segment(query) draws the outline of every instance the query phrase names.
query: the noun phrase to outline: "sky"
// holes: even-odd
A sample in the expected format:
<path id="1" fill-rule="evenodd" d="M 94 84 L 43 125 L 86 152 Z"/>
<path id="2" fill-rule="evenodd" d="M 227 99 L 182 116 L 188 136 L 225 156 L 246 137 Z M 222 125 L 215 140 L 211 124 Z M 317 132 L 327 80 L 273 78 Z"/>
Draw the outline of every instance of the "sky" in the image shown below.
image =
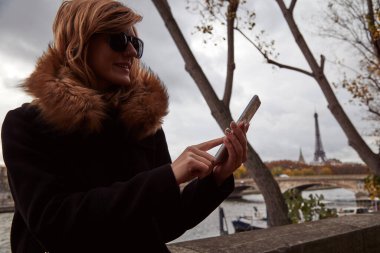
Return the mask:
<path id="1" fill-rule="evenodd" d="M 362 162 L 357 154 L 348 144 L 347 138 L 328 109 L 326 100 L 315 80 L 307 76 L 287 70 L 275 68 L 265 63 L 263 57 L 241 36 L 236 33 L 236 39 L 234 87 L 230 107 L 235 120 L 253 95 L 258 95 L 262 103 L 251 123 L 247 138 L 257 152 L 264 161 L 280 160 L 298 160 L 301 148 L 306 162 L 312 162 L 315 146 L 314 112 L 318 113 L 319 124 L 323 147 L 327 157 L 338 159 L 344 162 Z M 170 113 L 165 119 L 163 127 L 165 131 L 171 155 L 173 160 L 187 147 L 210 139 L 222 136 L 222 132 L 215 121 L 205 101 L 191 77 L 185 70 L 183 60 L 155 7 L 151 1 L 128 0 L 123 2 L 143 16 L 143 21 L 136 26 L 145 46 L 142 61 L 154 71 L 164 82 L 168 90 L 170 98 Z M 32 100 L 17 86 L 32 73 L 36 61 L 47 48 L 48 44 L 53 39 L 51 27 L 61 1 L 41 0 L 26 1 L 22 0 L 0 0 L 0 7 L 0 97 L 0 123 L 8 111 Z M 169 0 L 172 11 L 181 29 L 193 52 L 219 97 L 222 97 L 226 72 L 226 58 L 227 48 L 222 39 L 224 27 L 216 28 L 214 38 L 205 37 L 195 32 L 195 26 L 199 24 L 199 17 L 195 11 L 186 10 L 186 1 Z M 322 21 L 321 8 L 327 5 L 327 0 L 304 0 L 297 3 L 294 14 L 298 25 L 315 56 L 326 55 L 325 73 L 331 82 L 338 81 L 342 74 L 332 62 L 344 58 L 348 62 L 355 62 L 352 53 L 343 45 L 318 36 L 316 24 Z M 275 1 L 257 0 L 249 2 L 248 8 L 254 8 L 256 12 L 256 27 L 248 34 L 253 38 L 260 30 L 265 30 L 265 37 L 269 40 L 275 40 L 276 51 L 280 54 L 277 61 L 302 68 L 309 69 L 292 36 Z M 365 112 L 361 107 L 349 103 L 350 95 L 340 88 L 334 89 L 343 107 L 360 133 L 367 133 L 372 127 L 370 122 L 363 120 Z M 364 137 L 374 151 L 378 151 L 372 137 Z M 0 164 L 3 164 L 2 151 L 0 147 Z M 207 44 L 202 43 L 204 39 L 208 40 Z M 213 46 L 216 41 L 219 46 Z M 215 154 L 215 149 L 209 152 Z"/>

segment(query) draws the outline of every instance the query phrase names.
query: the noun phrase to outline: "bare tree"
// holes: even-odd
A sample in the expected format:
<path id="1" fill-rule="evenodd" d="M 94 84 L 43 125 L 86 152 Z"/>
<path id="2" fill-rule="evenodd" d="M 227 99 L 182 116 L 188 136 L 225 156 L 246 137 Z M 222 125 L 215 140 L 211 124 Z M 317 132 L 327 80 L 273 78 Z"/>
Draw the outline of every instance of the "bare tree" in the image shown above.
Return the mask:
<path id="1" fill-rule="evenodd" d="M 233 84 L 233 76 L 235 67 L 234 58 L 234 51 L 233 26 L 235 18 L 235 14 L 239 4 L 239 0 L 233 0 L 229 1 L 227 26 L 228 48 L 227 75 L 223 101 L 219 99 L 202 69 L 195 58 L 173 16 L 167 0 L 152 0 L 164 21 L 166 26 L 182 56 L 185 62 L 185 68 L 189 73 L 195 82 L 208 105 L 213 116 L 222 130 L 229 126 L 232 118 L 229 108 L 229 104 L 231 96 Z M 245 164 L 248 169 L 255 180 L 264 198 L 268 214 L 268 226 L 275 226 L 284 225 L 290 223 L 288 216 L 288 210 L 281 192 L 277 183 L 274 179 L 269 170 L 262 161 L 250 144 L 248 144 L 248 159 Z"/>
<path id="2" fill-rule="evenodd" d="M 287 23 L 297 44 L 304 56 L 312 72 L 309 73 L 316 81 L 320 87 L 328 103 L 328 107 L 346 135 L 347 136 L 349 145 L 358 153 L 361 158 L 376 175 L 380 175 L 380 155 L 373 152 L 363 139 L 356 129 L 338 101 L 324 72 L 324 66 L 325 58 L 322 54 L 320 57 L 320 63 L 317 62 L 302 35 L 294 19 L 293 13 L 297 0 L 292 0 L 288 8 L 282 0 L 275 0 L 280 8 Z"/>
<path id="3" fill-rule="evenodd" d="M 371 134 L 380 137 L 380 41 L 380 2 L 377 0 L 335 0 L 328 2 L 327 8 L 324 19 L 328 22 L 323 22 L 320 27 L 321 34 L 322 36 L 335 39 L 346 44 L 348 49 L 351 50 L 357 60 L 353 63 L 359 66 L 359 69 L 350 65 L 344 64 L 339 59 L 338 63 L 340 68 L 346 70 L 340 84 L 352 94 L 354 99 L 366 107 L 369 113 L 369 117 L 364 118 L 377 122 Z M 349 74 L 354 77 L 346 77 Z"/>
<path id="4" fill-rule="evenodd" d="M 276 55 L 273 55 L 271 47 L 274 43 L 264 43 L 259 39 L 254 41 L 246 34 L 238 23 L 235 23 L 234 29 L 247 39 L 263 56 L 267 62 L 276 66 L 304 74 L 314 78 L 320 87 L 328 103 L 328 107 L 346 135 L 348 139 L 348 143 L 358 154 L 371 170 L 375 174 L 380 175 L 380 155 L 373 152 L 363 139 L 343 109 L 335 95 L 327 78 L 324 72 L 325 56 L 321 55 L 319 64 L 314 57 L 295 21 L 293 15 L 297 0 L 292 0 L 287 8 L 284 0 L 276 0 L 277 3 L 281 10 L 295 40 L 310 67 L 311 71 L 281 63 L 276 60 Z M 220 4 L 227 1 L 219 0 L 203 0 L 206 4 L 206 10 L 209 15 L 208 17 L 201 13 L 202 17 L 208 18 L 209 23 L 217 20 L 218 10 Z M 374 47 L 376 48 L 380 34 L 373 32 L 374 31 L 379 31 L 379 23 L 374 23 L 374 20 L 369 19 L 368 23 L 372 24 L 372 38 L 371 40 L 375 40 Z M 213 26 L 205 22 L 201 30 L 203 32 L 208 30 L 212 30 Z M 243 24 L 248 24 L 248 28 L 252 28 L 254 24 L 253 20 L 248 20 L 253 16 L 250 14 L 247 21 Z M 378 66 L 374 72 L 379 72 Z M 379 10 L 375 11 L 379 15 Z M 221 21 L 222 25 L 226 24 Z M 243 0 L 241 2 L 247 2 Z M 370 0 L 365 1 L 370 2 Z M 375 26 L 375 30 L 373 28 Z"/>

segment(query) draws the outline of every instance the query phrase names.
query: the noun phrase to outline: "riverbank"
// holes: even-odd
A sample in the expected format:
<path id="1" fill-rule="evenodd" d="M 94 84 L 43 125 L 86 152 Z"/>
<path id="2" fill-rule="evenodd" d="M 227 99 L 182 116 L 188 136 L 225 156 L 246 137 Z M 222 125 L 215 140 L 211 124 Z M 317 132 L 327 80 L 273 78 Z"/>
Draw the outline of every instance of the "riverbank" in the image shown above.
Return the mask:
<path id="1" fill-rule="evenodd" d="M 243 199 L 229 199 L 224 201 L 221 205 L 224 210 L 227 226 L 228 234 L 234 234 L 235 232 L 232 222 L 240 216 L 254 216 L 256 211 L 262 219 L 266 217 L 266 207 L 262 194 L 250 194 L 244 195 Z M 204 220 L 194 228 L 185 232 L 182 236 L 171 242 L 172 243 L 199 239 L 217 236 L 220 236 L 219 217 L 219 211 L 218 208 L 213 212 Z M 303 197 L 307 198 L 309 194 L 323 194 L 326 201 L 328 201 L 327 207 L 332 208 L 340 208 L 350 206 L 357 206 L 355 195 L 353 192 L 343 189 L 326 189 L 328 190 L 307 191 L 303 192 Z M 0 217 L 1 224 L 0 229 L 0 253 L 10 253 L 9 244 L 9 237 L 10 229 L 13 213 L 2 213 Z M 257 220 L 255 224 L 260 227 L 265 226 L 265 221 L 261 220 Z"/>

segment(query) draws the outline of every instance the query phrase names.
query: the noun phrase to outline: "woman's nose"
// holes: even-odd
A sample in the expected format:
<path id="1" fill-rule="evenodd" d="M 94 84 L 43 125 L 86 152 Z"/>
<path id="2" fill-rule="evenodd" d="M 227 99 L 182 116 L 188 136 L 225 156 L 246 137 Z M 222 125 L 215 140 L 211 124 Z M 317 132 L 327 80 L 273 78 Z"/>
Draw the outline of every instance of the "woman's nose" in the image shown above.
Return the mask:
<path id="1" fill-rule="evenodd" d="M 123 51 L 123 55 L 130 57 L 134 57 L 137 58 L 137 52 L 135 48 L 133 46 L 131 42 L 128 42 L 126 50 Z"/>

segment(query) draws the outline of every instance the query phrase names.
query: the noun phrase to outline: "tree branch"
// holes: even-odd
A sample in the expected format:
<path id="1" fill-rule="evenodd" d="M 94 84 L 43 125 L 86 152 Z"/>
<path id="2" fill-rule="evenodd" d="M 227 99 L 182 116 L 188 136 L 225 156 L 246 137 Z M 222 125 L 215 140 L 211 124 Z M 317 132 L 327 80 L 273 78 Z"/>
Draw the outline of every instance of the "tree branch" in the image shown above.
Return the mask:
<path id="1" fill-rule="evenodd" d="M 289 9 L 288 9 L 290 13 L 293 13 L 297 0 L 292 0 L 291 5 L 290 3 Z"/>
<path id="2" fill-rule="evenodd" d="M 320 68 L 322 72 L 324 72 L 325 58 L 325 56 L 321 54 L 320 57 Z"/>
<path id="3" fill-rule="evenodd" d="M 213 115 L 220 113 L 222 109 L 218 108 L 216 101 L 220 101 L 217 96 L 210 83 L 194 56 L 182 33 L 171 12 L 170 7 L 167 0 L 152 0 L 164 21 L 167 28 L 171 34 L 173 39 L 181 54 L 185 62 L 185 68 L 193 78 L 199 89 L 206 101 L 206 102 L 211 110 Z"/>
<path id="4" fill-rule="evenodd" d="M 284 17 L 297 44 L 303 54 L 313 73 L 315 79 L 319 85 L 328 103 L 328 107 L 346 135 L 349 143 L 355 150 L 361 158 L 376 175 L 380 175 L 380 161 L 377 156 L 369 147 L 365 142 L 343 109 L 333 91 L 327 78 L 318 64 L 300 31 L 293 17 L 287 8 L 283 0 L 276 0 L 277 3 L 282 12 Z"/>
<path id="5" fill-rule="evenodd" d="M 379 118 L 380 116 L 380 112 L 378 111 L 377 111 L 370 106 L 368 106 L 369 110 L 369 112 L 370 112 L 378 116 Z"/>
<path id="6" fill-rule="evenodd" d="M 284 64 L 278 62 L 268 58 L 268 57 L 265 56 L 266 59 L 269 64 L 272 64 L 278 66 L 280 68 L 282 68 L 299 72 L 309 76 L 314 77 L 314 74 L 305 70 L 299 68 Z"/>
<path id="7" fill-rule="evenodd" d="M 303 69 L 299 68 L 284 64 L 281 63 L 269 58 L 267 54 L 260 49 L 245 33 L 238 28 L 236 26 L 235 30 L 236 30 L 251 44 L 257 49 L 262 56 L 266 59 L 267 63 L 275 65 L 281 68 L 287 69 L 299 72 L 309 76 L 314 77 L 313 73 L 307 71 Z"/>
<path id="8" fill-rule="evenodd" d="M 371 37 L 371 44 L 372 44 L 376 54 L 378 60 L 380 61 L 380 39 L 375 37 L 374 34 L 374 28 L 376 31 L 376 22 L 375 15 L 376 15 L 374 11 L 372 0 L 367 0 L 367 5 L 368 11 L 367 16 L 369 32 Z"/>
<path id="9" fill-rule="evenodd" d="M 227 14 L 227 44 L 228 48 L 227 57 L 227 68 L 225 88 L 224 92 L 223 101 L 226 107 L 229 107 L 230 102 L 232 93 L 233 81 L 235 67 L 234 54 L 234 23 L 236 18 L 236 14 L 239 3 L 239 1 L 237 0 L 230 0 L 229 3 Z"/>

